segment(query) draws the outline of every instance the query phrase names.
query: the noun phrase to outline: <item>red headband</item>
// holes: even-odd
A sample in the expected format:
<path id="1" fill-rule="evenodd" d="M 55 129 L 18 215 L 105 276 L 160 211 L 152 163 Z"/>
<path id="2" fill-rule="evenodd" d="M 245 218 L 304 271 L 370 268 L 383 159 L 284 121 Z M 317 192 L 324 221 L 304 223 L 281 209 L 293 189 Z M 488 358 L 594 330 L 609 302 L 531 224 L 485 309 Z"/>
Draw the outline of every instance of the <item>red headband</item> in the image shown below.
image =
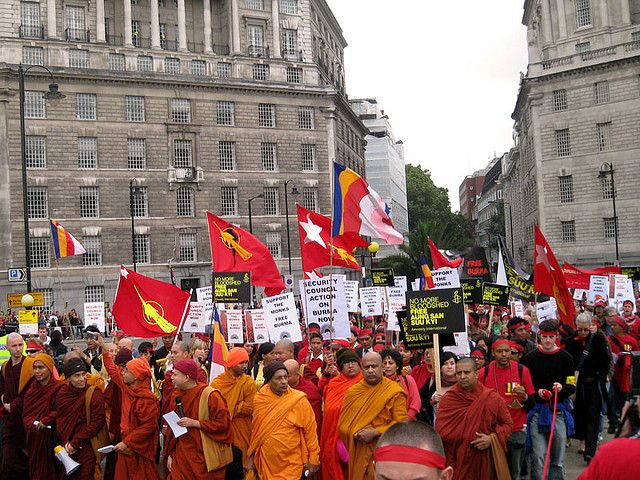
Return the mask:
<path id="1" fill-rule="evenodd" d="M 383 462 L 387 461 L 392 462 L 411 463 L 423 465 L 427 467 L 435 468 L 439 470 L 444 470 L 446 466 L 445 458 L 437 453 L 420 448 L 401 445 L 388 445 L 376 449 L 374 453 L 374 462 Z"/>
<path id="2" fill-rule="evenodd" d="M 511 348 L 511 345 L 509 340 L 503 339 L 499 339 L 495 341 L 494 341 L 492 345 L 492 350 L 494 350 L 501 346 L 505 345 Z"/>

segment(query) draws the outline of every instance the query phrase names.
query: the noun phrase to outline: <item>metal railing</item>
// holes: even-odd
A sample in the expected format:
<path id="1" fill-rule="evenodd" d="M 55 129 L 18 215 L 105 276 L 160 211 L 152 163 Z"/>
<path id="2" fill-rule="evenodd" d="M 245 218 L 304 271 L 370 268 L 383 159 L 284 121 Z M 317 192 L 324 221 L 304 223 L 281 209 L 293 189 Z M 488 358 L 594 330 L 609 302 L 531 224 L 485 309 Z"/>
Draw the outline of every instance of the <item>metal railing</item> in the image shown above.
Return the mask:
<path id="1" fill-rule="evenodd" d="M 291 49 L 283 48 L 282 51 L 282 57 L 287 60 L 292 61 L 303 61 L 303 51 L 301 50 L 296 51 Z"/>
<path id="2" fill-rule="evenodd" d="M 123 39 L 122 35 L 114 35 L 107 33 L 105 35 L 105 40 L 107 44 L 115 46 L 123 46 Z"/>
<path id="3" fill-rule="evenodd" d="M 132 39 L 133 46 L 139 48 L 150 48 L 151 46 L 151 42 L 150 38 L 145 38 L 138 36 L 133 36 Z"/>
<path id="4" fill-rule="evenodd" d="M 22 38 L 37 38 L 44 39 L 44 27 L 36 25 L 19 25 L 19 36 Z"/>
<path id="5" fill-rule="evenodd" d="M 90 30 L 86 30 L 74 28 L 67 28 L 64 32 L 66 41 L 75 41 L 90 42 Z"/>
<path id="6" fill-rule="evenodd" d="M 265 46 L 263 46 L 249 45 L 247 51 L 249 56 L 256 57 L 266 58 L 270 58 L 269 49 L 269 47 Z"/>

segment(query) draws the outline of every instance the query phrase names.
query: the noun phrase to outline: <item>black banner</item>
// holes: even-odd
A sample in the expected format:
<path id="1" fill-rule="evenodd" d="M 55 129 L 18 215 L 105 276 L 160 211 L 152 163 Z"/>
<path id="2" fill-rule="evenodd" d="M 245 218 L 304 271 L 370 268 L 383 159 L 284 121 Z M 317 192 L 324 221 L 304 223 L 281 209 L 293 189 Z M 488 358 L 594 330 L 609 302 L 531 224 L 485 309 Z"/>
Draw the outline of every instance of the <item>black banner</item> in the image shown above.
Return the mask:
<path id="1" fill-rule="evenodd" d="M 622 267 L 621 269 L 621 273 L 628 276 L 631 279 L 636 281 L 640 281 L 640 266 L 634 266 L 632 267 Z"/>
<path id="2" fill-rule="evenodd" d="M 509 305 L 509 293 L 510 287 L 491 283 L 483 283 L 482 292 L 482 304 L 489 305 L 505 307 Z"/>
<path id="3" fill-rule="evenodd" d="M 441 289 L 413 292 L 407 292 L 408 326 L 406 334 L 411 335 L 463 332 L 465 331 L 465 319 L 462 287 L 461 288 Z"/>
<path id="4" fill-rule="evenodd" d="M 533 282 L 533 278 L 531 276 L 527 279 L 527 274 L 519 269 L 510 255 L 502 237 L 497 237 L 502 255 L 503 263 L 508 284 L 511 288 L 510 295 L 515 298 L 522 300 L 529 301 L 533 300 L 535 295 Z"/>
<path id="5" fill-rule="evenodd" d="M 465 254 L 461 278 L 480 278 L 486 281 L 492 281 L 490 270 L 486 258 L 484 248 L 477 246 L 471 248 L 468 253 Z"/>
<path id="6" fill-rule="evenodd" d="M 469 279 L 470 280 L 461 280 L 460 283 L 463 289 L 464 297 L 464 304 L 478 304 L 482 303 L 482 279 L 477 279 L 473 280 Z"/>
<path id="7" fill-rule="evenodd" d="M 213 301 L 219 303 L 250 303 L 251 293 L 250 272 L 214 272 L 213 277 Z"/>
<path id="8" fill-rule="evenodd" d="M 399 322 L 400 330 L 400 338 L 409 350 L 415 350 L 435 347 L 434 346 L 433 335 L 427 334 L 420 334 L 414 335 L 406 333 L 408 327 L 407 310 L 397 311 L 396 314 Z M 456 346 L 454 334 L 452 333 L 446 333 L 439 335 L 439 343 L 440 347 L 451 346 Z"/>
<path id="9" fill-rule="evenodd" d="M 371 274 L 373 285 L 374 286 L 391 287 L 395 286 L 394 276 L 394 272 L 392 268 L 376 268 L 371 270 Z"/>

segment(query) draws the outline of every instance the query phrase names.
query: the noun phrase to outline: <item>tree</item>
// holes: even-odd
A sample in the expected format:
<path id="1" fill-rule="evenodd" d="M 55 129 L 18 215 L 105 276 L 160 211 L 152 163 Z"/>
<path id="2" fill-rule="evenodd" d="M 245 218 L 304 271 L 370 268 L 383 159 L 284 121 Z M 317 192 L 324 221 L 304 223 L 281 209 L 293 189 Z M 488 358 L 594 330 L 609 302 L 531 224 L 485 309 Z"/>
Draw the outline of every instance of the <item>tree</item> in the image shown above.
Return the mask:
<path id="1" fill-rule="evenodd" d="M 499 236 L 505 237 L 505 207 L 503 202 L 498 202 L 500 203 L 496 203 L 496 213 L 490 218 L 487 227 L 487 231 L 492 237 Z"/>

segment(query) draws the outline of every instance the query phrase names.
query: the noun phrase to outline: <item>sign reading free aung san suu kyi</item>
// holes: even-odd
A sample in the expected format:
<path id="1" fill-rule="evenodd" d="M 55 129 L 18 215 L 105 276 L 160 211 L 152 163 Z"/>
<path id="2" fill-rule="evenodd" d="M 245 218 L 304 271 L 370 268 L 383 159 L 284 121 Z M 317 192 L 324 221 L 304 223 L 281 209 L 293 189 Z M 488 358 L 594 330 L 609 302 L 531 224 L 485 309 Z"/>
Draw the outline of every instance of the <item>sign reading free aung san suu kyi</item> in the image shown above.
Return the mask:
<path id="1" fill-rule="evenodd" d="M 408 334 L 435 334 L 461 332 L 465 332 L 465 319 L 462 287 L 461 288 L 441 289 L 411 292 L 407 292 L 408 328 Z"/>

